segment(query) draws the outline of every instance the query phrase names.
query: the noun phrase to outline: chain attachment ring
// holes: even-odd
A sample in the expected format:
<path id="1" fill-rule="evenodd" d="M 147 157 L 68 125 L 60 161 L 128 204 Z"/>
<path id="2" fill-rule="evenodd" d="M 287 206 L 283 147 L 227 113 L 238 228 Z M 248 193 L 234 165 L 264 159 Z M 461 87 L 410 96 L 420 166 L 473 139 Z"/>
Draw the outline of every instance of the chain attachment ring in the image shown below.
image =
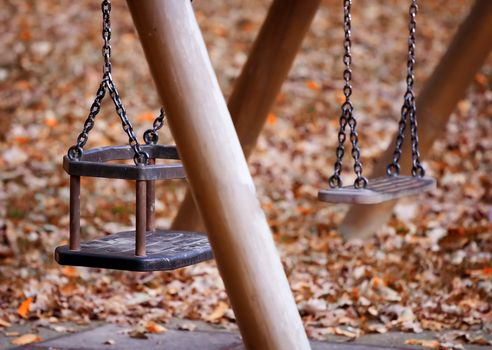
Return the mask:
<path id="1" fill-rule="evenodd" d="M 368 184 L 368 181 L 366 177 L 360 176 L 358 177 L 357 177 L 354 183 L 354 187 L 357 189 L 359 189 L 366 188 Z"/>
<path id="2" fill-rule="evenodd" d="M 70 147 L 67 153 L 68 158 L 73 161 L 77 161 L 80 160 L 83 154 L 83 150 L 82 147 L 75 145 L 71 147 Z"/>
<path id="3" fill-rule="evenodd" d="M 134 155 L 133 159 L 135 164 L 138 166 L 143 166 L 148 164 L 149 162 L 149 154 L 146 152 L 143 151 L 139 153 Z"/>
<path id="4" fill-rule="evenodd" d="M 157 144 L 159 137 L 157 133 L 154 130 L 150 129 L 148 130 L 146 130 L 143 135 L 143 138 L 146 144 Z"/>
<path id="5" fill-rule="evenodd" d="M 158 130 L 161 129 L 164 124 L 165 119 L 166 115 L 165 111 L 162 107 L 159 114 L 153 122 L 153 126 L 152 128 L 145 131 L 143 135 L 144 140 L 146 144 L 157 144 L 159 138 L 158 134 Z"/>
<path id="6" fill-rule="evenodd" d="M 399 176 L 400 172 L 400 165 L 397 163 L 392 163 L 388 164 L 386 169 L 387 171 L 387 175 L 390 176 Z"/>
<path id="7" fill-rule="evenodd" d="M 340 188 L 342 185 L 342 181 L 340 177 L 341 176 L 336 175 L 332 175 L 329 179 L 329 186 L 332 188 Z"/>

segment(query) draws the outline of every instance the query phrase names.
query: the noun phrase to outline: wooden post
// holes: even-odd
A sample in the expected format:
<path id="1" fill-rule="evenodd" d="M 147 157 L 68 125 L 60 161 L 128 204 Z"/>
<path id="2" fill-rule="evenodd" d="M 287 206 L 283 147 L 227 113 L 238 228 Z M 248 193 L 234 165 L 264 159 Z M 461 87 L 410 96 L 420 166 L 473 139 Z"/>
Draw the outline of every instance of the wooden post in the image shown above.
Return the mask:
<path id="1" fill-rule="evenodd" d="M 310 349 L 309 344 L 267 223 L 256 196 L 255 188 L 229 113 L 207 53 L 206 48 L 189 1 L 175 0 L 127 0 L 161 99 L 168 113 L 168 121 L 185 168 L 190 186 L 205 223 L 216 261 L 237 319 L 247 349 Z"/>
<path id="2" fill-rule="evenodd" d="M 155 180 L 147 180 L 146 183 L 146 231 L 154 232 L 156 228 L 155 211 Z M 156 163 L 155 159 L 150 159 L 148 163 L 152 165 Z"/>
<path id="3" fill-rule="evenodd" d="M 70 176 L 70 206 L 69 213 L 70 211 L 69 220 L 70 224 L 69 225 L 70 232 L 69 245 L 70 250 L 80 250 L 80 176 Z"/>
<path id="4" fill-rule="evenodd" d="M 288 73 L 319 6 L 321 0 L 274 0 L 245 65 L 235 84 L 234 89 L 228 101 L 228 107 L 246 158 L 248 158 L 255 146 L 259 135 L 274 102 Z M 191 193 L 187 192 L 172 226 L 174 229 L 202 231 L 203 225 L 198 211 L 194 203 Z"/>
<path id="5" fill-rule="evenodd" d="M 470 84 L 475 74 L 483 64 L 492 48 L 492 0 L 477 0 L 470 13 L 459 29 L 442 59 L 420 93 L 417 100 L 417 113 L 419 128 L 420 148 L 422 157 L 428 155 L 435 140 L 443 136 L 445 131 L 445 127 L 450 115 Z M 358 237 L 361 238 L 371 234 L 387 221 L 390 217 L 396 201 L 392 201 L 376 205 L 353 206 L 349 211 L 340 226 L 341 233 L 347 239 Z M 394 149 L 393 141 L 376 165 L 373 173 L 374 177 L 385 175 L 386 167 L 390 160 Z M 411 154 L 409 150 L 409 138 L 406 138 L 404 152 L 400 163 L 404 173 L 409 173 L 411 162 Z"/>
<path id="6" fill-rule="evenodd" d="M 142 180 L 136 180 L 136 210 L 135 214 L 136 218 L 135 249 L 135 255 L 140 256 L 146 256 L 146 231 L 147 201 L 146 188 L 147 190 L 147 182 Z"/>

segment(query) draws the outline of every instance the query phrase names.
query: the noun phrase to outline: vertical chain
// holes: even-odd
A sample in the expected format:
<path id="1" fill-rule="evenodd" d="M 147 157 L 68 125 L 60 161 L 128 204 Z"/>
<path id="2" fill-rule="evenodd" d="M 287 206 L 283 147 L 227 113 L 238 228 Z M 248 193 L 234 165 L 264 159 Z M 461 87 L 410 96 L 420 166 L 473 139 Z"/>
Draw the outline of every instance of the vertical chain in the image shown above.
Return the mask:
<path id="1" fill-rule="evenodd" d="M 103 0 L 101 6 L 102 13 L 103 17 L 103 28 L 102 33 L 103 41 L 102 54 L 104 62 L 103 65 L 103 71 L 104 75 L 111 72 L 112 65 L 111 62 L 111 23 L 110 19 L 111 9 L 111 4 L 110 0 Z"/>
<path id="2" fill-rule="evenodd" d="M 365 188 L 368 182 L 366 178 L 362 176 L 363 167 L 360 158 L 360 149 L 358 143 L 358 134 L 356 128 L 357 123 L 353 113 L 353 105 L 350 99 L 352 92 L 351 79 L 352 81 L 352 71 L 351 67 L 352 63 L 351 48 L 351 10 L 352 0 L 344 0 L 344 53 L 343 60 L 345 67 L 343 74 L 345 83 L 343 89 L 345 100 L 341 107 L 341 113 L 339 121 L 338 144 L 336 151 L 336 160 L 334 166 L 334 173 L 329 179 L 329 186 L 332 188 L 340 188 L 343 184 L 340 176 L 342 168 L 342 163 L 345 151 L 344 145 L 346 138 L 345 130 L 348 123 L 350 130 L 350 139 L 352 147 L 351 154 L 354 160 L 354 170 L 356 177 L 354 184 L 354 188 Z"/>
<path id="3" fill-rule="evenodd" d="M 414 69 L 415 64 L 416 34 L 417 25 L 416 22 L 416 17 L 418 10 L 417 0 L 413 0 L 409 9 L 410 22 L 409 27 L 409 50 L 407 65 L 408 63 L 407 72 L 407 78 L 408 90 L 411 91 L 411 97 L 409 103 L 411 107 L 409 115 L 412 146 L 412 175 L 415 176 L 421 177 L 425 176 L 425 171 L 422 165 L 421 166 L 420 153 L 418 147 L 419 142 L 418 137 L 418 130 L 416 114 L 416 100 L 413 87 L 415 78 Z"/>
<path id="4" fill-rule="evenodd" d="M 415 76 L 414 72 L 416 43 L 416 17 L 418 10 L 417 0 L 412 0 L 409 10 L 409 28 L 408 47 L 407 70 L 406 82 L 407 88 L 404 97 L 404 101 L 401 110 L 401 118 L 399 124 L 399 129 L 392 161 L 387 167 L 387 174 L 391 176 L 398 176 L 400 173 L 400 166 L 399 162 L 402 154 L 402 147 L 404 139 L 407 119 L 410 123 L 412 158 L 412 176 L 424 177 L 425 171 L 421 164 L 418 146 L 419 141 L 418 136 L 416 112 L 416 100 L 414 90 L 414 84 Z"/>
<path id="5" fill-rule="evenodd" d="M 111 0 L 103 0 L 102 3 L 101 8 L 103 16 L 103 26 L 102 35 L 104 43 L 102 50 L 102 54 L 104 62 L 103 67 L 103 82 L 108 90 L 122 124 L 123 129 L 129 138 L 129 144 L 134 152 L 134 160 L 136 164 L 147 164 L 149 157 L 147 153 L 143 151 L 136 137 L 132 124 L 128 118 L 126 110 L 122 102 L 115 84 L 112 78 L 111 72 L 112 68 L 111 59 L 111 24 L 110 20 L 111 8 Z"/>
<path id="6" fill-rule="evenodd" d="M 111 63 L 111 24 L 110 20 L 111 4 L 111 0 L 103 0 L 101 6 L 103 21 L 102 37 L 104 42 L 102 47 L 103 65 L 103 78 L 96 95 L 96 97 L 92 105 L 88 116 L 84 124 L 83 130 L 78 137 L 76 145 L 72 146 L 69 150 L 67 155 L 72 160 L 80 160 L 83 153 L 83 148 L 88 139 L 88 135 L 94 126 L 96 116 L 100 110 L 102 99 L 104 98 L 106 89 L 108 90 L 115 106 L 118 115 L 121 121 L 123 129 L 128 136 L 130 145 L 134 152 L 134 160 L 137 165 L 144 165 L 148 163 L 149 155 L 143 151 L 137 139 L 132 125 L 129 119 L 111 75 L 112 66 Z"/>
<path id="7" fill-rule="evenodd" d="M 92 104 L 88 115 L 84 123 L 82 132 L 78 135 L 76 144 L 69 148 L 67 155 L 71 160 L 79 160 L 82 156 L 83 152 L 83 148 L 87 142 L 89 133 L 93 128 L 95 124 L 95 119 L 100 110 L 102 101 L 105 95 L 105 89 L 104 84 L 102 81 L 97 91 L 96 96 Z"/>

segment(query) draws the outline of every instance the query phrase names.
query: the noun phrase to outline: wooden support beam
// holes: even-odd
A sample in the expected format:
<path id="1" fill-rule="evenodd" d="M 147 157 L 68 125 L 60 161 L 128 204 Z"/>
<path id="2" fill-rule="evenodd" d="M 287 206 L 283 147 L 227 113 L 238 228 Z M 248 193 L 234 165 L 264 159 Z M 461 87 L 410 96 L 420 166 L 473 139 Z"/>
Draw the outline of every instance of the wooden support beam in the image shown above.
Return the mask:
<path id="1" fill-rule="evenodd" d="M 417 113 L 421 154 L 424 158 L 428 155 L 435 140 L 441 138 L 444 134 L 446 124 L 457 103 L 464 95 L 473 78 L 484 62 L 492 48 L 492 0 L 477 0 L 470 13 L 458 30 L 447 51 L 431 76 L 424 86 L 417 99 Z M 346 239 L 366 237 L 371 234 L 386 222 L 390 217 L 396 201 L 375 205 L 354 205 L 349 211 L 340 226 L 340 231 Z M 373 177 L 384 176 L 386 171 L 386 166 L 390 161 L 394 148 L 394 143 L 391 143 L 376 165 L 373 173 Z M 404 151 L 401 162 L 403 173 L 409 173 L 411 162 L 411 153 L 409 149 L 409 138 L 406 138 Z"/>
<path id="2" fill-rule="evenodd" d="M 275 100 L 298 52 L 318 8 L 321 0 L 274 0 L 251 51 L 250 55 L 237 80 L 228 102 L 228 107 L 246 158 L 250 156 L 256 144 L 258 137 Z M 188 192 L 172 225 L 173 229 L 200 231 L 204 229 L 199 213 L 194 203 L 192 195 Z"/>
<path id="3" fill-rule="evenodd" d="M 196 202 L 203 217 L 215 258 L 229 297 L 245 344 L 248 349 L 310 349 L 309 344 L 266 220 L 258 202 L 253 182 L 227 107 L 208 56 L 204 42 L 189 1 L 177 0 L 127 0 L 135 24 L 160 96 L 168 114 L 168 122 L 187 173 L 187 177 Z"/>

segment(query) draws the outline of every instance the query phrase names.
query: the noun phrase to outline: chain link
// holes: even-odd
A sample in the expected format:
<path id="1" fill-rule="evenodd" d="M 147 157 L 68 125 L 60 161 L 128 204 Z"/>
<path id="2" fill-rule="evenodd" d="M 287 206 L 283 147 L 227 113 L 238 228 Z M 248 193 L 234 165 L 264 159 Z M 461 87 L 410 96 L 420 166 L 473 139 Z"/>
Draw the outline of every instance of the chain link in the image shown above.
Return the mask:
<path id="1" fill-rule="evenodd" d="M 145 131 L 143 135 L 144 140 L 146 144 L 157 144 L 159 138 L 158 134 L 158 130 L 161 129 L 164 124 L 164 119 L 165 121 L 166 114 L 165 110 L 161 107 L 159 115 L 156 118 L 153 123 L 153 127 Z"/>
<path id="2" fill-rule="evenodd" d="M 88 134 L 93 128 L 95 123 L 95 119 L 100 110 L 102 101 L 105 95 L 107 89 L 110 95 L 122 124 L 123 129 L 128 136 L 130 146 L 134 152 L 134 162 L 138 165 L 147 165 L 150 156 L 142 149 L 138 141 L 131 123 L 128 118 L 126 110 L 122 102 L 111 74 L 112 67 L 111 62 L 111 24 L 110 20 L 111 4 L 111 0 L 102 0 L 101 9 L 103 17 L 103 22 L 102 37 L 104 42 L 102 47 L 103 65 L 103 78 L 99 87 L 82 131 L 77 138 L 77 143 L 68 150 L 68 157 L 72 160 L 79 160 L 82 156 L 84 147 L 88 139 Z M 153 123 L 155 128 L 156 122 Z M 157 116 L 156 120 L 160 119 Z"/>
<path id="3" fill-rule="evenodd" d="M 399 162 L 401 157 L 407 121 L 408 119 L 410 123 L 410 127 L 412 156 L 412 176 L 424 177 L 425 171 L 420 160 L 417 120 L 416 115 L 416 100 L 414 90 L 414 82 L 415 78 L 414 69 L 415 64 L 416 34 L 416 17 L 418 10 L 417 0 L 412 0 L 409 10 L 409 29 L 408 46 L 407 75 L 406 80 L 407 88 L 404 97 L 404 101 L 401 110 L 401 118 L 399 124 L 399 128 L 392 161 L 387 167 L 387 174 L 391 176 L 398 176 L 400 173 L 400 166 Z"/>
<path id="4" fill-rule="evenodd" d="M 336 151 L 336 158 L 333 175 L 329 179 L 329 186 L 332 188 L 340 188 L 343 184 L 340 176 L 342 168 L 342 163 L 345 151 L 344 145 L 346 138 L 345 130 L 348 124 L 350 130 L 350 141 L 352 146 L 352 150 L 351 154 L 354 161 L 354 170 L 356 177 L 354 184 L 354 188 L 366 188 L 368 181 L 362 174 L 363 168 L 360 159 L 360 150 L 358 142 L 358 134 L 356 129 L 357 123 L 353 113 L 353 105 L 350 98 L 352 94 L 352 88 L 351 84 L 352 78 L 351 34 L 351 10 L 352 0 L 344 0 L 344 41 L 343 45 L 345 50 L 343 60 L 345 67 L 343 74 L 343 78 L 345 82 L 343 89 L 345 100 L 341 107 L 341 113 L 339 121 L 338 144 Z"/>

